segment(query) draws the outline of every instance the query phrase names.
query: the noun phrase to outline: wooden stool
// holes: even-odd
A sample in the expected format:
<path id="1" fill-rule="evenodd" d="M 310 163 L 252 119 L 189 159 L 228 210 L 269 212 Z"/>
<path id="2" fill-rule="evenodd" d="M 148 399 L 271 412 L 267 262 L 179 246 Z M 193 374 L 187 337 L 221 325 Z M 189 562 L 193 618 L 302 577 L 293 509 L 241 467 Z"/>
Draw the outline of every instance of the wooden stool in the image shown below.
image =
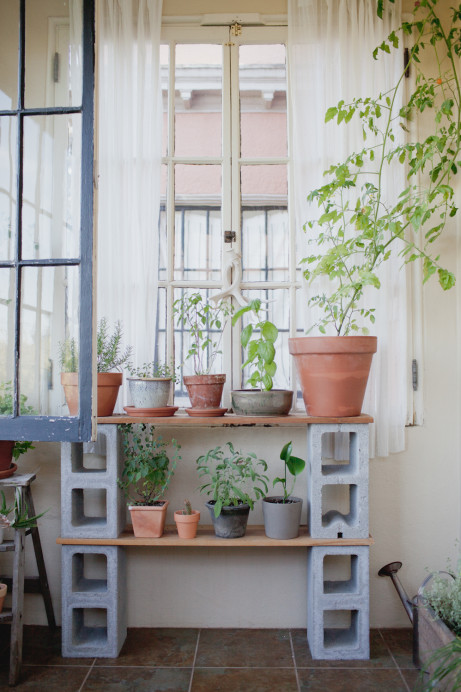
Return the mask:
<path id="1" fill-rule="evenodd" d="M 43 598 L 49 627 L 55 629 L 56 625 L 41 544 L 38 526 L 29 529 L 16 529 L 14 540 L 4 541 L 0 546 L 0 552 L 14 551 L 13 573 L 12 577 L 1 576 L 0 580 L 7 584 L 12 594 L 12 609 L 4 609 L 0 615 L 0 623 L 11 622 L 9 685 L 17 684 L 20 674 L 22 659 L 24 593 L 41 593 Z M 27 474 L 16 474 L 6 479 L 0 480 L 0 490 L 7 487 L 19 488 L 23 505 L 28 507 L 28 517 L 36 515 L 30 485 L 37 476 L 33 473 Z M 24 577 L 25 551 L 25 536 L 30 534 L 32 538 L 38 571 L 38 577 Z"/>

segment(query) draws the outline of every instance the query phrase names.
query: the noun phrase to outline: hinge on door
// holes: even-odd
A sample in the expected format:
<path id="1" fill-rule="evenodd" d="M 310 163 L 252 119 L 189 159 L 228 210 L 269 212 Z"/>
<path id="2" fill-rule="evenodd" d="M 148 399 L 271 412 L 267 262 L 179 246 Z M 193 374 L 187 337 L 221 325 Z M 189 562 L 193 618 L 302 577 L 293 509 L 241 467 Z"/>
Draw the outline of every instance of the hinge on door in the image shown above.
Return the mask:
<path id="1" fill-rule="evenodd" d="M 224 242 L 226 243 L 230 243 L 235 242 L 236 238 L 236 233 L 237 232 L 228 230 L 224 232 Z"/>
<path id="2" fill-rule="evenodd" d="M 413 391 L 417 391 L 418 389 L 418 364 L 416 359 L 412 359 L 412 383 Z"/>
<path id="3" fill-rule="evenodd" d="M 53 72 L 53 79 L 54 83 L 58 83 L 59 81 L 59 73 L 60 61 L 60 57 L 58 52 L 55 52 L 54 56 L 53 57 L 53 64 L 52 68 Z"/>
<path id="4" fill-rule="evenodd" d="M 232 35 L 237 37 L 241 35 L 242 31 L 242 25 L 241 25 L 236 22 L 237 23 L 232 24 L 230 28 L 231 32 L 231 36 Z"/>

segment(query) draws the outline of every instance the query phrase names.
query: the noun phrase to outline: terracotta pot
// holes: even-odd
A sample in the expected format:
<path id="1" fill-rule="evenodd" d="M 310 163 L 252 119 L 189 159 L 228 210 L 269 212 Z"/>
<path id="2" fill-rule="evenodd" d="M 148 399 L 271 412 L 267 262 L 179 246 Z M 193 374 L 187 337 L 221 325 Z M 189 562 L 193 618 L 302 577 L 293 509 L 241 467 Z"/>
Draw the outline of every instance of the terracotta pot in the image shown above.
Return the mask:
<path id="1" fill-rule="evenodd" d="M 13 453 L 13 449 L 16 441 L 0 440 L 0 472 L 10 469 L 12 463 Z"/>
<path id="2" fill-rule="evenodd" d="M 183 382 L 187 389 L 192 408 L 205 409 L 216 409 L 220 407 L 223 388 L 226 380 L 226 375 L 222 374 L 210 375 L 205 375 L 183 376 Z"/>
<path id="3" fill-rule="evenodd" d="M 97 373 L 97 417 L 111 416 L 113 412 L 123 377 L 122 373 Z M 61 373 L 61 384 L 63 385 L 66 401 L 69 411 L 69 416 L 78 416 L 79 410 L 79 402 L 78 373 Z"/>
<path id="4" fill-rule="evenodd" d="M 343 337 L 301 337 L 288 339 L 290 352 L 294 357 L 307 414 L 311 416 L 326 417 L 350 417 L 360 415 L 373 355 L 377 349 L 377 337 L 369 336 L 347 336 Z"/>
<path id="5" fill-rule="evenodd" d="M 4 601 L 7 593 L 7 585 L 2 583 L 0 583 L 0 613 L 2 612 L 3 608 Z"/>
<path id="6" fill-rule="evenodd" d="M 183 514 L 182 509 L 174 512 L 174 518 L 176 523 L 178 534 L 180 538 L 189 539 L 195 538 L 197 532 L 197 528 L 200 518 L 200 512 L 196 510 L 192 510 L 192 515 Z"/>
<path id="7" fill-rule="evenodd" d="M 164 529 L 167 508 L 170 501 L 163 501 L 161 504 L 153 506 L 130 505 L 129 508 L 135 537 L 144 538 L 158 538 L 162 536 Z"/>

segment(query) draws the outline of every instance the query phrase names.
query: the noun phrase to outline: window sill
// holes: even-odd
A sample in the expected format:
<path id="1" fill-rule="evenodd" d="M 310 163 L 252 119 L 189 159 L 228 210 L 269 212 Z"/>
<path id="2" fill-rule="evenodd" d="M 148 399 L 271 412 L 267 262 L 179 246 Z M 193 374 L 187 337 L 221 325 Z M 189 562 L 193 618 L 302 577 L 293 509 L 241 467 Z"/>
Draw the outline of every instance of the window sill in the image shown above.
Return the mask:
<path id="1" fill-rule="evenodd" d="M 313 417 L 298 413 L 285 416 L 238 416 L 234 414 L 228 414 L 218 417 L 190 417 L 183 410 L 173 416 L 167 417 L 148 417 L 120 415 L 115 414 L 109 417 L 101 417 L 97 419 L 98 424 L 103 424 L 144 423 L 161 427 L 256 427 L 300 427 L 312 424 L 367 424 L 373 422 L 373 418 L 365 413 L 355 417 Z"/>

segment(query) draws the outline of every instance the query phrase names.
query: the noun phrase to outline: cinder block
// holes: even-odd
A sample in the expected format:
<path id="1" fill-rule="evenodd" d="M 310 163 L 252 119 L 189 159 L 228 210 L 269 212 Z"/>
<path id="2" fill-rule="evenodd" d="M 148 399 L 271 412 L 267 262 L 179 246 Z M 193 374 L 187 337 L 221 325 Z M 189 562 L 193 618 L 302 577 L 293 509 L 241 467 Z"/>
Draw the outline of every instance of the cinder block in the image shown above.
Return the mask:
<path id="1" fill-rule="evenodd" d="M 307 629 L 308 642 L 313 659 L 342 660 L 369 659 L 369 546 L 314 546 L 308 552 L 307 602 L 308 606 Z M 326 579 L 325 568 L 325 559 L 330 556 L 338 557 L 343 556 L 350 558 L 350 574 L 344 579 L 333 581 Z"/>
<path id="2" fill-rule="evenodd" d="M 308 426 L 308 498 L 309 524 L 311 536 L 317 538 L 365 538 L 369 536 L 368 463 L 368 424 L 313 424 Z M 345 463 L 322 459 L 322 437 L 329 433 L 347 433 L 349 437 L 349 458 Z M 333 486 L 337 486 L 336 490 L 346 495 L 347 511 L 342 511 L 328 507 L 328 496 L 335 490 Z"/>
<path id="3" fill-rule="evenodd" d="M 100 425 L 98 429 L 98 437 L 96 443 L 62 443 L 61 448 L 61 532 L 63 536 L 75 538 L 116 538 L 124 530 L 126 522 L 126 511 L 123 493 L 116 483 L 123 470 L 123 460 L 119 433 L 116 425 Z M 105 460 L 104 468 L 95 468 L 90 464 L 86 465 L 85 459 L 92 455 L 97 455 Z M 88 510 L 92 500 L 97 510 L 96 514 Z"/>
<path id="4" fill-rule="evenodd" d="M 67 657 L 92 657 L 113 658 L 117 657 L 126 638 L 127 627 L 126 604 L 126 557 L 124 547 L 110 546 L 62 545 L 62 656 Z M 94 578 L 85 574 L 84 566 L 85 556 L 101 556 L 104 560 L 105 573 Z"/>

